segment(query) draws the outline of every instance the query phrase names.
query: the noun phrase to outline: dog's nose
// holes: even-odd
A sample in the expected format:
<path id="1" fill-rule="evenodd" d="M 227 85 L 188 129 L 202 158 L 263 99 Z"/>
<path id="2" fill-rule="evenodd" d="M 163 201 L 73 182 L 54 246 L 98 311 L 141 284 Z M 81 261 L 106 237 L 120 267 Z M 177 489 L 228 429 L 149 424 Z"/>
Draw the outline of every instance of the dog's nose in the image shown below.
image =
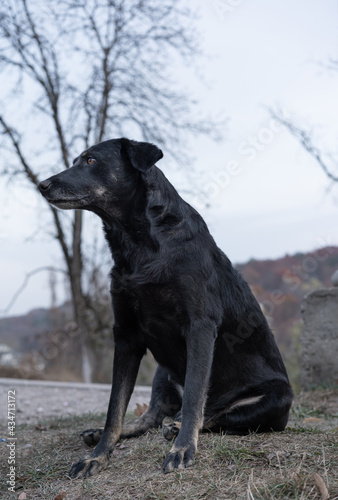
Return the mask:
<path id="1" fill-rule="evenodd" d="M 51 184 L 51 182 L 48 178 L 47 180 L 45 180 L 39 183 L 38 187 L 40 191 L 44 191 L 48 189 Z"/>

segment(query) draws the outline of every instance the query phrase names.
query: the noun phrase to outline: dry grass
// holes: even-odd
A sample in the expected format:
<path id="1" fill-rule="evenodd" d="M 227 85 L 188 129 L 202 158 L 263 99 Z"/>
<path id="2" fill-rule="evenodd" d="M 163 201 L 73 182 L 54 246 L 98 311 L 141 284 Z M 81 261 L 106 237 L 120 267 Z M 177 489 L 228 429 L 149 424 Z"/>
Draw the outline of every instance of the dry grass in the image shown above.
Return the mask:
<path id="1" fill-rule="evenodd" d="M 98 476 L 85 480 L 70 480 L 65 476 L 70 464 L 89 451 L 79 438 L 79 430 L 101 424 L 102 416 L 89 415 L 44 422 L 38 428 L 21 426 L 17 433 L 17 494 L 9 494 L 3 480 L 0 497 L 4 500 L 14 498 L 25 492 L 27 499 L 60 500 L 113 499 L 162 499 L 217 499 L 274 500 L 295 499 L 304 500 L 327 499 L 326 487 L 330 495 L 330 500 L 338 499 L 338 449 L 337 444 L 338 390 L 318 390 L 301 395 L 296 400 L 289 426 L 284 433 L 258 435 L 254 434 L 243 437 L 201 434 L 195 465 L 189 469 L 165 475 L 161 472 L 162 462 L 171 444 L 164 441 L 159 430 L 137 439 L 127 440 L 114 452 L 112 465 Z M 5 443 L 1 443 L 1 478 L 5 478 L 8 471 L 7 457 L 8 453 Z"/>

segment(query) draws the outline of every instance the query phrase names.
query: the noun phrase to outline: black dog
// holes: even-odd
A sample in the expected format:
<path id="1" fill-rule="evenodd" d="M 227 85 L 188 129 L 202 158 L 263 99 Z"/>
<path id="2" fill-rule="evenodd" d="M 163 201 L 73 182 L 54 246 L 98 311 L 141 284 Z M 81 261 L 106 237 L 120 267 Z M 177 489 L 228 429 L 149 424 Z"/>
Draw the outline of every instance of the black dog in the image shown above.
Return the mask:
<path id="1" fill-rule="evenodd" d="M 111 290 L 115 318 L 114 333 L 115 347 L 112 390 L 104 429 L 84 431 L 84 438 L 87 443 L 98 444 L 90 456 L 72 465 L 69 475 L 73 477 L 86 477 L 106 468 L 118 439 L 142 435 L 150 428 L 160 426 L 166 416 L 174 417 L 179 422 L 166 429 L 167 436 L 178 435 L 164 462 L 164 472 L 192 464 L 200 430 L 223 431 L 233 435 L 257 432 L 282 431 L 286 425 L 293 396 L 284 365 L 269 326 L 247 284 L 216 245 L 200 215 L 182 199 L 155 164 L 164 155 L 155 145 L 123 139 L 105 141 L 88 149 L 75 159 L 71 168 L 40 183 L 40 191 L 51 204 L 62 209 L 85 209 L 95 213 L 103 219 L 105 233 L 114 261 Z M 159 365 L 154 378 L 149 408 L 130 429 L 122 429 L 124 416 L 133 390 L 140 362 L 147 349 L 152 352 Z"/>

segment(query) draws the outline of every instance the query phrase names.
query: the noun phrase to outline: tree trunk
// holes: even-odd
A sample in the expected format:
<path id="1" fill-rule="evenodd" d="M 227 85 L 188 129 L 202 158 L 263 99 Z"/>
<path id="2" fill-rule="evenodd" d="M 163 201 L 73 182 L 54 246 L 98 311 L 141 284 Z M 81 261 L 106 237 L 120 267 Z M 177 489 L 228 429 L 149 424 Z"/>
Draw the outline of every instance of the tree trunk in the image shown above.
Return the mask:
<path id="1" fill-rule="evenodd" d="M 81 281 L 83 266 L 82 260 L 81 245 L 82 219 L 83 213 L 79 210 L 75 211 L 73 230 L 73 252 L 70 261 L 69 275 L 72 293 L 74 317 L 80 332 L 80 338 L 82 377 L 84 382 L 88 383 L 93 381 L 93 376 L 94 356 L 92 350 L 91 333 L 90 326 L 87 320 L 87 315 L 86 304 Z"/>

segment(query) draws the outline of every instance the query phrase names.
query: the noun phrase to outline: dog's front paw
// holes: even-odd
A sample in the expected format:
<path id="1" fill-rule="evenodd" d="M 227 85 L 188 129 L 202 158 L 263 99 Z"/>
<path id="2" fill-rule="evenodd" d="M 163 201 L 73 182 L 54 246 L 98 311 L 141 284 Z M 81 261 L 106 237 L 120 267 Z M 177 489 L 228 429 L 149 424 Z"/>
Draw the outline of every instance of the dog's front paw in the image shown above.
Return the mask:
<path id="1" fill-rule="evenodd" d="M 192 465 L 194 459 L 195 449 L 194 443 L 184 447 L 179 447 L 174 444 L 173 446 L 167 455 L 164 462 L 163 467 L 164 472 L 167 473 L 171 472 L 175 469 L 184 469 Z"/>
<path id="2" fill-rule="evenodd" d="M 83 439 L 86 445 L 90 446 L 94 446 L 99 442 L 103 432 L 103 428 L 99 428 L 97 429 L 88 429 L 82 432 L 80 435 Z"/>
<path id="3" fill-rule="evenodd" d="M 167 423 L 163 422 L 162 432 L 163 436 L 166 440 L 171 441 L 175 438 L 176 438 L 180 430 L 181 426 L 181 422 L 173 421 L 174 422 Z"/>
<path id="4" fill-rule="evenodd" d="M 98 474 L 102 470 L 106 469 L 110 461 L 108 455 L 104 455 L 93 458 L 89 457 L 89 458 L 81 460 L 73 464 L 69 470 L 68 475 L 72 478 L 86 478 Z"/>

